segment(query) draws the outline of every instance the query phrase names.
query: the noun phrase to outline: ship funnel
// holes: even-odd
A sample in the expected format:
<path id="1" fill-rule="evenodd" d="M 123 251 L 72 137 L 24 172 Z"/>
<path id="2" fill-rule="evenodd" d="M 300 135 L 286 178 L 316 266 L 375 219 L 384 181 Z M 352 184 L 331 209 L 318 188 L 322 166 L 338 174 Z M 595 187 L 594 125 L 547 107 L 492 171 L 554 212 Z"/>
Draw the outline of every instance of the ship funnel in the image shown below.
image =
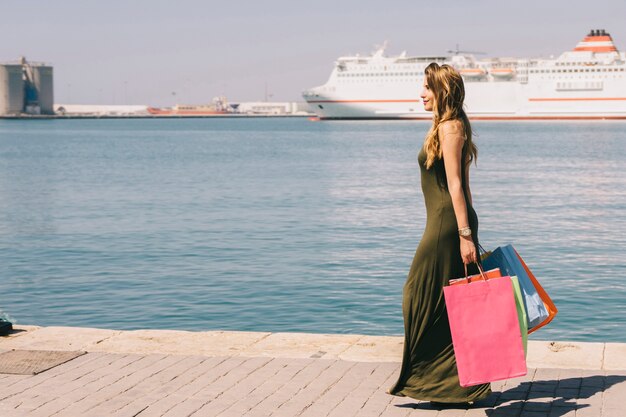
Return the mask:
<path id="1" fill-rule="evenodd" d="M 609 33 L 608 33 L 603 29 L 599 29 L 595 30 L 591 30 L 587 36 L 582 41 L 578 43 L 574 49 L 574 51 L 588 51 L 596 53 L 601 53 L 618 52 Z"/>

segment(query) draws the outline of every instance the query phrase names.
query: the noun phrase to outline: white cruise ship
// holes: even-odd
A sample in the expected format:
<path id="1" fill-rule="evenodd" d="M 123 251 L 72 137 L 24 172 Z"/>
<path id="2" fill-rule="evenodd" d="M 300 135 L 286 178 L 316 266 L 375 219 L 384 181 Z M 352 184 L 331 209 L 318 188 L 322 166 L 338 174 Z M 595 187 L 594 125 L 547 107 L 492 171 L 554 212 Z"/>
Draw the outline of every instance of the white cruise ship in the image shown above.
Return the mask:
<path id="1" fill-rule="evenodd" d="M 468 54 L 458 53 L 445 57 L 409 56 L 404 53 L 395 57 L 384 56 L 384 46 L 370 56 L 345 56 L 338 59 L 327 83 L 304 92 L 303 96 L 320 119 L 430 119 L 432 114 L 424 111 L 420 98 L 425 67 L 432 62 L 451 64 L 463 75 L 466 91 L 466 111 L 471 119 L 626 119 L 626 54 L 617 50 L 610 35 L 603 30 L 593 30 L 571 51 L 564 52 L 557 59 L 541 59 L 493 58 L 478 60 Z"/>

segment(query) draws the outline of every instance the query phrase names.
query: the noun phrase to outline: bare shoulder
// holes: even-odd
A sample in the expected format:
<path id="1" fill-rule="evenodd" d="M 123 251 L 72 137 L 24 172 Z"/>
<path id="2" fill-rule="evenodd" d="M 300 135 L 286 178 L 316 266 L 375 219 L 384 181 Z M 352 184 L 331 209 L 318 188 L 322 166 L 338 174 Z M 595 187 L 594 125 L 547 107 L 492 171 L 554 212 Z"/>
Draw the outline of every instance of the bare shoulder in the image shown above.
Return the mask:
<path id="1" fill-rule="evenodd" d="M 438 128 L 440 140 L 445 141 L 449 141 L 458 142 L 456 141 L 464 142 L 465 138 L 464 131 L 464 127 L 462 121 L 457 119 L 452 120 L 448 120 L 441 123 Z"/>

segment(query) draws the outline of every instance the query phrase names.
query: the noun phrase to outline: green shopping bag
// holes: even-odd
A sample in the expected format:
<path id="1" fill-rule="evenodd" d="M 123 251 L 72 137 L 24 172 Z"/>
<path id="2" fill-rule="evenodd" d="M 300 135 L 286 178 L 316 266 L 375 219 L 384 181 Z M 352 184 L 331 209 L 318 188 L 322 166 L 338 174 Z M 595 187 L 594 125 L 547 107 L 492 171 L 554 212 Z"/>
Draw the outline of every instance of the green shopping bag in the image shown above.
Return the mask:
<path id="1" fill-rule="evenodd" d="M 527 356 L 528 330 L 527 320 L 526 313 L 523 302 L 523 298 L 521 290 L 517 276 L 510 276 L 511 279 L 515 296 L 515 300 L 518 317 L 522 339 L 525 357 Z"/>

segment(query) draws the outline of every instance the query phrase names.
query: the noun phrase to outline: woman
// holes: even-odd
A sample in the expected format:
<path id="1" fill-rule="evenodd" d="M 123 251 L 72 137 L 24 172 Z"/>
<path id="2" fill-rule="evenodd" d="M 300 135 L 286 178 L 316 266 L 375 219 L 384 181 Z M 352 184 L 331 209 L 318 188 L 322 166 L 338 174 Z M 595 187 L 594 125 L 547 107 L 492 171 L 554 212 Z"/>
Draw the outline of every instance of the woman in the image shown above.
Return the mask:
<path id="1" fill-rule="evenodd" d="M 468 403 L 485 398 L 491 393 L 490 385 L 486 384 L 464 388 L 460 386 L 443 293 L 443 288 L 450 279 L 465 276 L 465 266 L 472 273 L 476 273 L 478 218 L 472 206 L 472 199 L 469 186 L 469 170 L 471 163 L 477 156 L 477 150 L 472 141 L 472 130 L 468 119 L 463 109 L 464 85 L 460 74 L 450 66 L 432 63 L 425 70 L 424 88 L 421 95 L 425 110 L 433 112 L 433 122 L 418 157 L 421 174 L 421 182 L 426 206 L 427 220 L 424 234 L 415 254 L 403 291 L 403 312 L 405 331 L 403 362 L 398 380 L 387 392 L 393 395 L 404 396 L 435 403 Z"/>

